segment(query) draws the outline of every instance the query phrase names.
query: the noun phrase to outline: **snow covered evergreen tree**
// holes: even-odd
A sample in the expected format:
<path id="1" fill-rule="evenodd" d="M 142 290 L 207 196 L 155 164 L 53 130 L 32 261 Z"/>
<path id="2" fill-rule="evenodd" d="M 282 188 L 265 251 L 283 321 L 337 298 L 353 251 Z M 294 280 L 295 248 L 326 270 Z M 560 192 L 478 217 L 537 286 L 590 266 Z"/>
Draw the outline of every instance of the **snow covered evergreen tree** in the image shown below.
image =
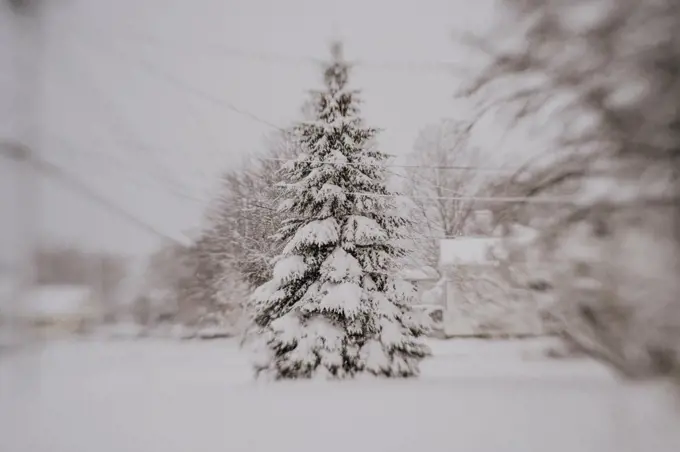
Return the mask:
<path id="1" fill-rule="evenodd" d="M 358 92 L 347 88 L 349 66 L 342 56 L 341 45 L 335 44 L 332 50 L 333 58 L 324 71 L 325 91 L 312 91 L 316 115 L 316 120 L 301 122 L 297 131 L 303 153 L 284 167 L 284 200 L 278 208 L 288 216 L 276 237 L 285 243 L 282 253 L 276 258 L 272 279 L 258 288 L 252 297 L 255 323 L 259 329 L 264 353 L 256 364 L 256 371 L 278 379 L 319 377 L 346 378 L 362 373 L 392 377 L 410 377 L 419 374 L 419 361 L 430 353 L 419 337 L 427 330 L 427 320 L 411 310 L 414 292 L 411 285 L 395 278 L 400 259 L 406 252 L 401 243 L 403 229 L 409 222 L 397 212 L 393 195 L 387 191 L 383 165 L 388 156 L 377 150 L 374 141 L 376 129 L 366 127 L 359 114 Z"/>

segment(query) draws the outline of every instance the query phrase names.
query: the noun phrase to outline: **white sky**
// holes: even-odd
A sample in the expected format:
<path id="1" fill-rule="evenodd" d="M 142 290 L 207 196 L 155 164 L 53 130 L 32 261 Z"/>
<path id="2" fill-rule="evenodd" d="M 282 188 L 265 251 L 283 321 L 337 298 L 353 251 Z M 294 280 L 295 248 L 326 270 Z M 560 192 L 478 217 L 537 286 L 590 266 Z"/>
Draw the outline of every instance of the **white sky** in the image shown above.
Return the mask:
<path id="1" fill-rule="evenodd" d="M 453 98 L 460 78 L 441 70 L 418 70 L 423 64 L 445 61 L 467 64 L 469 57 L 453 40 L 452 32 L 472 31 L 481 34 L 492 25 L 496 10 L 493 0 L 345 0 L 341 2 L 322 0 L 67 0 L 49 3 L 44 15 L 43 96 L 39 98 L 40 155 L 65 169 L 103 196 L 172 237 L 197 226 L 219 172 L 240 163 L 242 159 L 261 148 L 268 127 L 236 113 L 210 99 L 223 99 L 274 124 L 286 125 L 297 118 L 307 89 L 318 86 L 322 74 L 313 64 L 263 61 L 235 57 L 227 48 L 249 52 L 319 58 L 327 57 L 330 39 L 341 36 L 347 58 L 375 63 L 412 62 L 417 69 L 409 70 L 358 66 L 353 73 L 352 85 L 363 90 L 368 123 L 384 129 L 379 141 L 385 150 L 400 156 L 410 151 L 419 129 L 441 118 L 465 114 Z M 55 182 L 45 182 L 41 194 L 41 233 L 49 240 L 133 254 L 146 253 L 157 244 L 156 238 L 94 203 Z M 1 249 L 9 253 L 16 240 L 16 169 L 0 162 Z M 5 5 L 0 13 L 0 75 L 8 63 L 12 69 L 11 51 L 11 19 Z M 16 93 L 17 79 L 0 76 L 0 94 Z M 13 115 L 11 108 L 0 109 L 0 124 Z"/>

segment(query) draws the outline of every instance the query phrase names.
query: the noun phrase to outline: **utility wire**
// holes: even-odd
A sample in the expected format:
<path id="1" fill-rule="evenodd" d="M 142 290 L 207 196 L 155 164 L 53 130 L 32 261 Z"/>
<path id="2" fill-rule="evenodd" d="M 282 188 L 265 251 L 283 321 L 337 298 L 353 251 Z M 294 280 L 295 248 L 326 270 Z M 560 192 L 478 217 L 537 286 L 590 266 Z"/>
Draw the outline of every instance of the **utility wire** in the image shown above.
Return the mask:
<path id="1" fill-rule="evenodd" d="M 160 231 L 160 230 L 123 209 L 103 196 L 90 189 L 87 185 L 72 177 L 58 166 L 44 161 L 35 162 L 36 167 L 45 173 L 52 176 L 57 179 L 61 180 L 64 184 L 69 185 L 78 192 L 90 198 L 134 224 L 152 234 L 170 241 L 183 245 L 184 243 Z"/>
<path id="2" fill-rule="evenodd" d="M 106 52 L 120 59 L 129 61 L 148 74 L 190 94 L 199 99 L 228 110 L 274 129 L 287 133 L 287 130 L 267 120 L 260 117 L 222 97 L 218 97 L 193 86 L 180 78 L 158 69 L 155 65 L 145 59 L 137 58 L 126 54 L 108 43 L 104 47 Z M 92 43 L 92 41 L 86 40 L 84 42 Z M 77 41 L 83 42 L 82 38 Z M 101 51 L 101 48 L 96 49 Z"/>
<path id="3" fill-rule="evenodd" d="M 359 166 L 367 166 L 387 168 L 421 169 L 434 169 L 455 170 L 466 171 L 489 172 L 499 173 L 514 174 L 515 170 L 509 170 L 497 167 L 482 167 L 458 165 L 411 165 L 405 164 L 401 165 L 397 164 L 362 164 L 347 162 L 332 162 L 314 161 L 315 164 L 336 165 Z M 293 162 L 297 159 L 291 159 L 268 157 L 262 159 L 267 160 L 285 162 Z"/>
<path id="4" fill-rule="evenodd" d="M 472 201 L 488 202 L 507 203 L 520 203 L 549 204 L 576 204 L 575 200 L 564 197 L 495 197 L 473 196 L 413 196 L 394 194 L 383 194 L 359 192 L 344 192 L 347 194 L 370 197 L 385 198 L 400 198 L 430 200 L 449 200 Z"/>
<path id="5" fill-rule="evenodd" d="M 107 122 L 114 138 L 121 146 L 131 148 L 135 151 L 137 156 L 144 156 L 152 164 L 147 170 L 149 174 L 156 173 L 156 178 L 164 180 L 173 191 L 180 193 L 175 187 L 181 187 L 185 184 L 180 183 L 168 168 L 163 164 L 164 162 L 148 158 L 152 154 L 158 154 L 158 151 L 167 152 L 165 148 L 157 149 L 147 144 L 134 130 L 115 104 L 105 99 L 96 88 L 94 84 L 89 82 L 88 72 L 81 67 L 66 64 L 66 67 L 71 67 L 71 76 L 66 78 L 70 84 L 77 80 L 77 90 L 85 88 L 88 92 L 86 98 L 94 101 L 99 100 L 99 102 L 94 102 L 102 113 L 110 118 Z M 185 107 L 190 109 L 190 104 Z"/>
<path id="6" fill-rule="evenodd" d="M 246 110 L 234 104 L 228 100 L 220 97 L 215 96 L 192 86 L 179 78 L 173 76 L 158 70 L 154 65 L 145 60 L 141 60 L 137 62 L 145 71 L 163 80 L 169 84 L 182 89 L 203 100 L 218 106 L 226 108 L 233 112 L 274 129 L 276 129 L 282 132 L 287 132 L 285 129 Z"/>
<path id="7" fill-rule="evenodd" d="M 286 130 L 248 111 L 241 109 L 225 99 L 218 98 L 193 87 L 179 79 L 171 76 L 159 70 L 147 61 L 138 59 L 137 63 L 148 72 L 177 87 L 184 89 L 205 100 L 224 107 L 258 122 L 286 133 Z M 543 203 L 564 203 L 569 201 L 562 198 L 496 197 L 460 196 L 452 196 L 450 197 L 409 197 L 413 199 L 441 200 L 482 201 L 515 203 L 520 202 Z M 442 169 L 510 173 L 509 171 L 498 168 L 489 168 L 452 165 L 439 165 L 435 166 L 417 165 L 371 165 L 346 162 L 342 163 L 330 162 L 314 162 L 320 164 L 386 167 L 399 168 Z M 262 160 L 286 162 L 297 161 L 294 159 L 286 159 L 269 157 Z M 366 196 L 393 196 L 355 192 L 351 194 Z M 113 53 L 121 54 L 114 50 Z"/>
<path id="8" fill-rule="evenodd" d="M 201 99 L 228 109 L 238 114 L 277 130 L 287 133 L 287 130 L 251 112 L 237 106 L 228 100 L 220 98 L 192 86 L 181 79 L 168 74 L 146 60 L 130 57 L 114 48 L 109 46 L 110 53 L 134 62 L 146 72 L 174 86 L 192 94 Z M 451 196 L 449 197 L 409 197 L 413 199 L 466 200 L 475 201 L 504 202 L 561 203 L 570 202 L 563 198 L 492 197 L 468 196 Z M 453 165 L 401 165 L 391 164 L 389 165 L 371 165 L 383 167 L 419 169 L 444 169 L 470 171 L 502 173 L 513 173 L 501 168 L 490 168 Z M 325 162 L 314 162 L 322 164 L 365 166 L 366 164 Z M 264 160 L 287 162 L 295 161 L 296 159 L 264 158 Z M 384 195 L 354 192 L 355 195 L 380 197 L 394 195 Z"/>
<path id="9" fill-rule="evenodd" d="M 237 105 L 223 97 L 218 97 L 193 86 L 180 78 L 167 73 L 159 69 L 147 60 L 132 57 L 107 44 L 107 51 L 119 58 L 126 59 L 134 63 L 144 71 L 153 76 L 161 79 L 167 83 L 205 101 L 227 109 L 242 116 L 273 129 L 288 134 L 290 130 L 273 123 L 252 112 Z M 405 168 L 465 170 L 469 170 L 512 174 L 512 172 L 498 168 L 486 168 L 455 165 L 423 166 L 424 165 L 388 165 L 386 166 L 397 168 Z M 273 157 L 269 160 L 275 160 Z"/>
<path id="10" fill-rule="evenodd" d="M 51 176 L 65 184 L 70 186 L 76 191 L 88 197 L 112 211 L 144 230 L 158 237 L 183 245 L 185 244 L 175 238 L 169 236 L 153 226 L 130 213 L 96 192 L 84 183 L 74 178 L 58 166 L 48 162 L 33 160 L 35 167 L 44 173 Z"/>
<path id="11" fill-rule="evenodd" d="M 457 73 L 461 73 L 466 69 L 458 63 L 442 61 L 388 61 L 366 60 L 357 59 L 359 60 L 349 61 L 350 65 L 361 68 L 397 72 L 424 73 L 445 73 L 450 74 Z"/>
<path id="12" fill-rule="evenodd" d="M 91 199 L 124 218 L 142 229 L 154 235 L 176 243 L 184 245 L 182 242 L 164 233 L 155 227 L 135 216 L 90 188 L 88 185 L 73 177 L 67 172 L 58 166 L 44 160 L 36 159 L 27 148 L 16 145 L 0 142 L 0 155 L 12 160 L 28 162 L 37 170 L 60 181 L 79 193 Z"/>
<path id="13" fill-rule="evenodd" d="M 221 57 L 241 60 L 300 66 L 318 66 L 325 63 L 325 59 L 308 56 L 298 56 L 274 52 L 245 49 L 216 42 L 199 42 L 177 41 L 158 36 L 138 28 L 129 22 L 119 23 L 125 29 L 125 33 L 118 33 L 125 39 L 129 40 L 137 45 L 151 46 L 156 50 L 161 49 L 184 55 L 195 55 L 198 49 L 206 49 Z M 460 63 L 449 61 L 391 61 L 371 59 L 356 59 L 347 61 L 350 66 L 364 69 L 397 72 L 420 73 L 462 73 L 468 69 Z M 97 23 L 95 29 L 94 24 L 90 23 L 92 33 L 101 34 L 101 30 L 105 28 L 112 31 L 109 23 Z"/>
<path id="14" fill-rule="evenodd" d="M 78 153 L 80 157 L 100 158 L 104 158 L 108 163 L 103 163 L 110 168 L 110 164 L 118 167 L 121 173 L 129 174 L 131 168 L 129 165 L 118 159 L 113 158 L 110 154 L 90 152 L 85 151 L 57 135 L 48 133 L 51 141 L 58 141 L 62 144 L 58 147 L 68 152 Z M 167 189 L 162 192 L 199 204 L 204 204 L 206 200 L 190 194 L 178 188 L 182 186 L 179 182 L 171 183 L 171 181 L 166 179 Z M 158 185 L 130 177 L 131 182 L 140 187 L 157 189 L 164 185 Z"/>

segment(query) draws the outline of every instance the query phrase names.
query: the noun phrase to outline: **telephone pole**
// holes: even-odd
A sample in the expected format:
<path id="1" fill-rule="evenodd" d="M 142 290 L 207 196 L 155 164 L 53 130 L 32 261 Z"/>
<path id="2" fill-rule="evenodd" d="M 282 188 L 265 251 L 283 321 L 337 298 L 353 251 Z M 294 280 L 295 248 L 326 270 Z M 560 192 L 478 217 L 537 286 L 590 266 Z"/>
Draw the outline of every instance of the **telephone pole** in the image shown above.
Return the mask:
<path id="1" fill-rule="evenodd" d="M 13 78 L 9 88 L 11 99 L 10 135 L 4 144 L 0 143 L 2 155 L 10 160 L 15 180 L 17 197 L 16 212 L 16 243 L 19 248 L 15 254 L 14 290 L 7 307 L 9 336 L 12 346 L 20 346 L 28 339 L 22 312 L 28 296 L 35 283 L 35 267 L 34 262 L 39 216 L 38 194 L 39 182 L 34 163 L 40 143 L 40 101 L 42 93 L 42 33 L 40 15 L 42 0 L 4 0 L 8 2 L 11 16 L 11 43 Z"/>

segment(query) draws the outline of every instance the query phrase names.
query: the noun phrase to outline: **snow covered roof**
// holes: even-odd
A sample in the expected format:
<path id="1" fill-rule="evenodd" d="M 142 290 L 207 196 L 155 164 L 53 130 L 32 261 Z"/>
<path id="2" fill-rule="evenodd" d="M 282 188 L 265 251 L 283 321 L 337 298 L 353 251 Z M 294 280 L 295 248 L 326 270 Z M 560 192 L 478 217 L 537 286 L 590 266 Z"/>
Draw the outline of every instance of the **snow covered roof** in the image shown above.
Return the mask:
<path id="1" fill-rule="evenodd" d="M 494 263 L 491 253 L 492 248 L 500 242 L 500 238 L 474 237 L 460 237 L 460 238 L 440 240 L 440 266 L 463 265 L 489 265 Z"/>
<path id="2" fill-rule="evenodd" d="M 88 309 L 88 305 L 91 300 L 91 289 L 85 286 L 69 285 L 50 285 L 46 286 L 41 286 L 31 291 L 20 309 L 27 315 L 58 315 L 82 313 Z"/>
<path id="3" fill-rule="evenodd" d="M 518 224 L 514 224 L 510 226 L 509 237 L 512 242 L 516 244 L 528 245 L 529 244 L 536 240 L 539 235 L 538 230 L 534 228 Z"/>

